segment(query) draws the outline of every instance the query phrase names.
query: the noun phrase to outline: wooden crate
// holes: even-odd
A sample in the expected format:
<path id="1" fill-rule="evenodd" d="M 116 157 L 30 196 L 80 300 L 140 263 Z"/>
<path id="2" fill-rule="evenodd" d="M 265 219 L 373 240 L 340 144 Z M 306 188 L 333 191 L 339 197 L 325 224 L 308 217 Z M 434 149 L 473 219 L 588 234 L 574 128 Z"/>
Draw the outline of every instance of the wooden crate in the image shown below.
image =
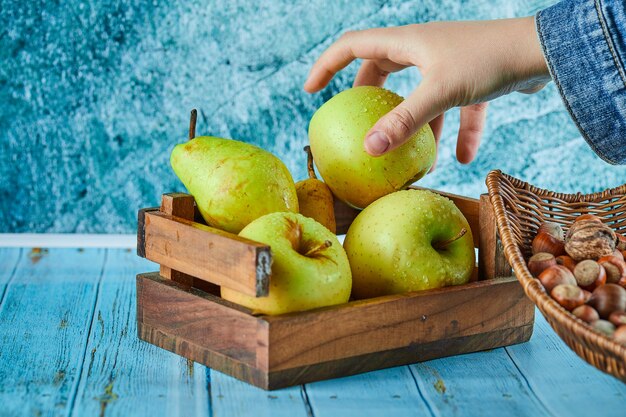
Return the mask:
<path id="1" fill-rule="evenodd" d="M 256 296 L 267 294 L 269 284 L 271 252 L 269 247 L 207 226 L 198 214 L 192 197 L 184 194 L 165 194 L 160 208 L 140 209 L 138 229 L 138 254 L 161 265 L 161 271 L 137 275 L 137 324 L 139 337 L 143 340 L 265 389 L 273 389 L 448 356 L 494 348 L 527 341 L 533 332 L 534 306 L 526 297 L 504 257 L 489 199 L 484 195 L 478 200 L 441 193 L 452 199 L 469 221 L 479 255 L 472 282 L 461 286 L 387 296 L 351 302 L 337 306 L 277 316 L 255 315 L 248 309 L 219 298 L 219 284 Z M 335 208 L 338 234 L 344 234 L 358 212 L 337 201 Z"/>

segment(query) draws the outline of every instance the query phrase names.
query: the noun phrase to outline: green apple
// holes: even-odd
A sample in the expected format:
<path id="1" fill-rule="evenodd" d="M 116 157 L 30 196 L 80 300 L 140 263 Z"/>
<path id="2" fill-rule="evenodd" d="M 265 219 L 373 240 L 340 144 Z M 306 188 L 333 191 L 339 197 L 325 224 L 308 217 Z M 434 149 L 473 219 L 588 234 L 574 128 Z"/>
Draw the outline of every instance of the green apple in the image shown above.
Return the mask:
<path id="1" fill-rule="evenodd" d="M 234 140 L 212 137 L 197 137 L 187 142 L 175 146 L 171 154 L 170 161 L 173 170 L 194 198 L 201 214 L 208 225 L 233 233 L 237 233 L 255 219 L 269 213 L 283 211 L 298 212 L 298 201 L 293 178 L 285 165 L 274 155 L 253 145 Z"/>
<path id="2" fill-rule="evenodd" d="M 305 310 L 348 302 L 352 283 L 350 267 L 346 253 L 334 234 L 322 225 L 314 220 L 299 214 L 282 212 L 269 214 L 259 218 L 248 225 L 240 232 L 240 236 L 271 246 L 273 261 L 271 268 L 269 295 L 265 297 L 255 298 L 224 287 L 220 288 L 222 298 L 247 307 L 260 313 L 272 315 Z"/>
<path id="3" fill-rule="evenodd" d="M 348 230 L 344 243 L 344 247 L 348 256 L 353 276 L 353 296 L 358 299 L 405 292 L 422 290 L 467 283 L 475 265 L 475 255 L 472 235 L 468 222 L 453 202 L 447 198 L 429 191 L 410 189 L 393 193 L 379 199 L 363 210 L 356 218 Z"/>
<path id="4" fill-rule="evenodd" d="M 434 136 L 427 123 L 404 144 L 383 156 L 371 157 L 364 149 L 364 139 L 366 134 L 380 118 L 402 102 L 404 98 L 381 87 L 361 86 L 346 90 L 336 95 L 319 108 L 313 116 L 309 126 L 309 136 L 311 149 L 320 174 L 335 196 L 354 207 L 363 208 L 382 196 L 407 187 L 425 175 L 434 163 L 436 150 Z"/>

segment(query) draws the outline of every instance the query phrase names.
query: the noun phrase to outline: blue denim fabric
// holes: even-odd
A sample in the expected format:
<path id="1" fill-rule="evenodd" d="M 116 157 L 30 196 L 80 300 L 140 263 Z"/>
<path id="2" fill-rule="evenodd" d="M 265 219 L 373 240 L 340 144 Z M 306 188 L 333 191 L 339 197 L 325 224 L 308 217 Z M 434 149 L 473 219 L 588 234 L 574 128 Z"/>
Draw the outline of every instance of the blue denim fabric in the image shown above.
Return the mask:
<path id="1" fill-rule="evenodd" d="M 626 0 L 565 0 L 539 12 L 536 16 L 537 31 L 550 72 L 568 111 L 585 139 L 594 151 L 604 160 L 613 164 L 626 164 Z"/>

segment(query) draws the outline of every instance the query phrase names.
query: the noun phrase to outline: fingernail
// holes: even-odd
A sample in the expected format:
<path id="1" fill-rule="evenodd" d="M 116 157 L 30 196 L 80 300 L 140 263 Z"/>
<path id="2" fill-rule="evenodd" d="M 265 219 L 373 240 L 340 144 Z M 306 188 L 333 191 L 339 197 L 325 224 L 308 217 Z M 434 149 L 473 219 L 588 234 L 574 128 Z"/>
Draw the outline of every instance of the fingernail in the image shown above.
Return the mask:
<path id="1" fill-rule="evenodd" d="M 387 136 L 384 132 L 376 131 L 369 135 L 365 140 L 365 144 L 364 144 L 366 151 L 372 155 L 380 155 L 384 153 L 388 149 L 390 145 L 390 141 L 388 140 Z"/>

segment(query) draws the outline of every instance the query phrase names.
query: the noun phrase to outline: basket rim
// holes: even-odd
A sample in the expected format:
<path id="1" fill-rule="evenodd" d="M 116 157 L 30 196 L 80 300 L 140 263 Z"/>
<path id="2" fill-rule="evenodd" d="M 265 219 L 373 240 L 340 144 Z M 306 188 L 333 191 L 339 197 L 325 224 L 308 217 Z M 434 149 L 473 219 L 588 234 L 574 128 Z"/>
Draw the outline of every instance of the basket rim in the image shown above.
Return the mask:
<path id="1" fill-rule="evenodd" d="M 490 182 L 495 185 L 498 181 L 498 176 L 506 178 L 511 184 L 517 188 L 523 188 L 527 191 L 542 197 L 547 197 L 564 201 L 562 203 L 587 202 L 592 202 L 596 200 L 604 199 L 626 194 L 626 183 L 618 186 L 606 189 L 602 191 L 586 194 L 580 192 L 574 193 L 560 193 L 543 188 L 535 186 L 527 182 L 502 172 L 501 170 L 491 170 L 487 176 L 486 183 L 489 191 L 490 199 L 492 194 L 489 187 Z"/>
<path id="2" fill-rule="evenodd" d="M 552 320 L 556 320 L 560 326 L 568 326 L 575 335 L 581 338 L 584 343 L 576 342 L 583 345 L 583 349 L 591 349 L 587 345 L 596 346 L 610 353 L 614 358 L 623 362 L 626 369 L 626 346 L 621 345 L 605 335 L 592 328 L 586 323 L 576 318 L 563 308 L 545 292 L 545 290 L 538 280 L 534 278 L 528 269 L 523 255 L 513 236 L 510 223 L 507 217 L 501 186 L 502 178 L 509 182 L 516 188 L 520 188 L 542 197 L 549 197 L 562 200 L 562 204 L 566 204 L 578 202 L 590 202 L 596 200 L 609 198 L 619 195 L 626 194 L 626 184 L 590 194 L 574 193 L 558 193 L 534 186 L 520 179 L 513 177 L 498 170 L 491 170 L 487 176 L 486 183 L 488 188 L 489 198 L 493 207 L 498 231 L 502 242 L 505 255 L 524 291 L 531 300 L 539 309 L 554 329 L 559 333 Z M 563 340 L 572 347 L 569 341 Z"/>

